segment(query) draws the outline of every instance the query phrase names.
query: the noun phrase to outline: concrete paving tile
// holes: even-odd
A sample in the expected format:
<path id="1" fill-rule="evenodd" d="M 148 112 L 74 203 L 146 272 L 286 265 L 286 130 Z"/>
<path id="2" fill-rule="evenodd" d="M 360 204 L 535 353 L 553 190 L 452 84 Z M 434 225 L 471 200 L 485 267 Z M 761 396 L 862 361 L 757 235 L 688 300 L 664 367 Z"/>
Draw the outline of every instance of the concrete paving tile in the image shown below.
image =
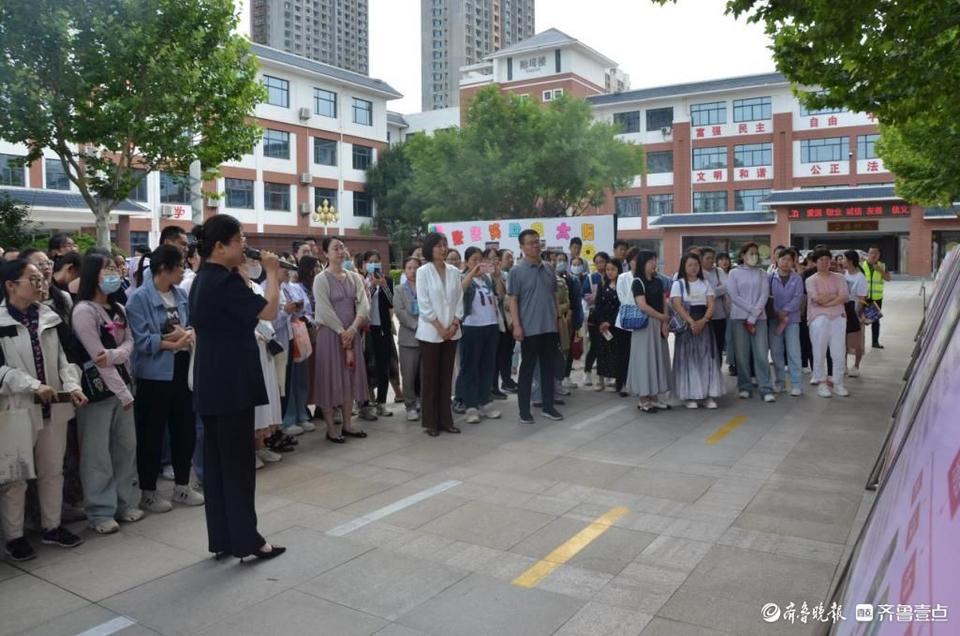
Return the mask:
<path id="1" fill-rule="evenodd" d="M 427 636 L 427 633 L 422 631 L 410 628 L 397 623 L 391 623 L 374 634 L 377 636 Z"/>
<path id="2" fill-rule="evenodd" d="M 520 505 L 523 509 L 555 516 L 560 516 L 572 510 L 578 503 L 574 501 L 545 495 L 536 495 L 525 501 Z"/>
<path id="3" fill-rule="evenodd" d="M 89 605 L 88 601 L 76 595 L 61 589 L 34 576 L 23 574 L 0 582 L 0 635 L 14 634 L 32 628 Z"/>
<path id="4" fill-rule="evenodd" d="M 687 623 L 672 620 L 655 616 L 647 625 L 642 632 L 642 636 L 719 636 L 730 634 L 730 632 L 721 631 Z"/>
<path id="5" fill-rule="evenodd" d="M 737 527 L 730 527 L 716 543 L 756 551 L 773 553 L 797 558 L 833 564 L 838 563 L 843 552 L 844 546 L 840 544 L 818 541 L 796 537 L 744 529 Z"/>
<path id="6" fill-rule="evenodd" d="M 508 552 L 500 552 L 497 556 L 481 564 L 477 569 L 477 573 L 508 582 L 512 582 L 516 577 L 525 572 L 539 560 Z"/>
<path id="7" fill-rule="evenodd" d="M 688 576 L 688 572 L 660 567 L 634 562 L 629 565 L 594 596 L 594 601 L 653 615 L 657 613 Z"/>
<path id="8" fill-rule="evenodd" d="M 519 474 L 514 472 L 493 471 L 487 470 L 468 478 L 468 481 L 500 488 L 506 488 L 530 494 L 539 494 L 555 485 L 558 480 L 537 478 Z"/>
<path id="9" fill-rule="evenodd" d="M 79 596 L 95 602 L 197 562 L 203 557 L 143 537 L 122 532 L 112 536 L 112 541 L 86 544 L 74 549 L 73 558 L 57 562 L 34 570 L 32 574 Z"/>
<path id="10" fill-rule="evenodd" d="M 276 491 L 277 494 L 289 499 L 333 510 L 340 508 L 383 491 L 390 489 L 394 485 L 383 482 L 373 482 L 356 479 L 347 479 L 334 476 L 328 479 L 308 482 Z"/>
<path id="11" fill-rule="evenodd" d="M 419 530 L 453 539 L 497 549 L 506 550 L 552 521 L 554 517 L 539 513 L 475 501 L 467 504 L 422 526 Z"/>
<path id="12" fill-rule="evenodd" d="M 354 464 L 337 472 L 337 475 L 346 477 L 374 482 L 380 482 L 395 485 L 403 484 L 419 476 L 419 473 L 397 469 L 377 466 L 364 463 L 366 464 Z"/>
<path id="13" fill-rule="evenodd" d="M 371 547 L 380 547 L 389 549 L 406 544 L 417 536 L 414 531 L 384 522 L 372 522 L 353 531 L 343 536 L 346 540 Z"/>
<path id="14" fill-rule="evenodd" d="M 466 571 L 427 561 L 413 558 L 378 549 L 363 555 L 300 585 L 298 590 L 370 614 L 392 621 L 408 612 L 468 575 Z"/>
<path id="15" fill-rule="evenodd" d="M 697 501 L 677 513 L 678 518 L 709 522 L 716 521 L 724 521 L 731 523 L 742 513 L 744 506 L 736 505 L 728 505 L 718 504 L 707 501 Z"/>
<path id="16" fill-rule="evenodd" d="M 655 539 L 656 535 L 611 526 L 607 531 L 600 535 L 567 562 L 567 565 L 612 575 L 617 574 L 645 548 Z M 541 560 L 556 548 L 569 540 L 588 525 L 583 522 L 569 518 L 559 518 L 511 548 L 513 552 Z"/>
<path id="17" fill-rule="evenodd" d="M 715 542 L 726 530 L 730 525 L 731 522 L 727 520 L 699 521 L 687 519 L 677 519 L 662 532 L 666 535 L 706 542 Z"/>
<path id="18" fill-rule="evenodd" d="M 786 635 L 811 636 L 817 632 L 813 624 L 791 624 L 782 620 L 772 623 L 764 621 L 761 617 L 761 609 L 765 602 L 744 602 L 724 596 L 705 596 L 697 591 L 689 591 L 681 588 L 660 611 L 659 615 L 666 618 L 685 621 L 706 629 L 717 628 L 739 635 L 748 636 Z"/>
<path id="19" fill-rule="evenodd" d="M 524 473 L 535 469 L 555 459 L 555 455 L 530 451 L 519 451 L 507 449 L 497 449 L 470 462 L 465 466 L 482 471 L 501 471 L 509 473 Z"/>
<path id="20" fill-rule="evenodd" d="M 565 595 L 583 601 L 589 601 L 598 592 L 613 578 L 612 574 L 565 565 L 561 565 L 537 585 L 537 589 Z"/>
<path id="21" fill-rule="evenodd" d="M 517 491 L 507 488 L 494 488 L 493 490 L 476 498 L 476 501 L 486 503 L 521 509 L 526 509 L 525 503 L 535 496 L 529 493 Z"/>
<path id="22" fill-rule="evenodd" d="M 443 562 L 452 567 L 468 570 L 472 572 L 480 572 L 489 564 L 504 555 L 509 553 L 480 546 L 458 542 L 451 542 L 458 546 L 462 545 L 466 547 L 457 551 L 443 561 Z"/>
<path id="23" fill-rule="evenodd" d="M 330 538 L 317 531 L 301 528 L 291 528 L 267 539 L 288 547 L 288 553 L 272 561 L 243 563 L 233 559 L 218 562 L 208 559 L 102 601 L 101 605 L 135 620 L 141 624 L 165 633 L 192 633 L 230 616 L 248 606 L 260 602 L 356 557 L 370 549 L 341 539 Z"/>
<path id="24" fill-rule="evenodd" d="M 531 472 L 533 476 L 569 483 L 593 487 L 605 487 L 629 471 L 631 467 L 627 465 L 581 459 L 570 457 L 559 457 L 551 462 Z"/>
<path id="25" fill-rule="evenodd" d="M 310 524 L 327 519 L 332 511 L 318 506 L 293 501 L 287 505 L 265 513 L 258 513 L 258 531 L 263 535 L 279 532 L 295 526 L 311 527 Z M 205 530 L 202 536 L 206 537 Z"/>
<path id="26" fill-rule="evenodd" d="M 0 561 L 0 582 L 14 577 L 22 574 L 22 571 L 15 568 Z"/>
<path id="27" fill-rule="evenodd" d="M 848 493 L 823 492 L 792 485 L 775 486 L 765 486 L 754 498 L 737 521 L 738 526 L 757 530 L 778 532 L 811 539 L 841 543 L 846 540 L 846 535 L 859 506 L 860 494 Z M 791 532 L 787 529 L 796 521 L 796 529 Z"/>
<path id="28" fill-rule="evenodd" d="M 618 462 L 630 466 L 637 466 L 662 451 L 677 440 L 677 432 L 663 432 L 642 428 L 631 423 L 604 435 L 598 439 L 592 439 L 581 445 L 564 453 L 569 456 L 593 461 Z"/>
<path id="29" fill-rule="evenodd" d="M 19 632 L 17 636 L 75 636 L 119 617 L 119 615 L 95 604 L 89 604 L 84 607 L 62 615 L 23 632 Z M 132 625 L 118 632 L 123 636 L 155 636 L 156 632 L 139 625 Z"/>
<path id="30" fill-rule="evenodd" d="M 427 633 L 448 636 L 532 636 L 552 634 L 580 609 L 582 603 L 568 597 L 537 589 L 525 589 L 479 574 L 473 574 L 399 619 L 400 623 Z"/>
<path id="31" fill-rule="evenodd" d="M 203 636 L 260 636 L 273 633 L 288 634 L 309 634 L 345 636 L 366 636 L 375 632 L 387 625 L 388 621 L 294 590 L 287 590 L 281 594 L 249 607 L 199 632 Z"/>
<path id="32" fill-rule="evenodd" d="M 708 477 L 696 476 L 681 473 L 645 468 L 638 468 L 627 473 L 608 485 L 608 489 L 631 493 L 688 502 L 695 502 L 716 480 Z"/>
<path id="33" fill-rule="evenodd" d="M 418 533 L 411 540 L 399 546 L 394 546 L 392 550 L 402 555 L 414 558 L 422 559 L 439 563 L 443 563 L 469 548 L 469 544 L 445 537 L 422 533 Z"/>
<path id="34" fill-rule="evenodd" d="M 784 534 L 831 543 L 845 543 L 850 535 L 850 525 L 842 523 L 826 523 L 804 520 L 786 519 L 771 515 L 762 515 L 744 511 L 733 524 L 737 527 L 771 533 Z"/>
<path id="35" fill-rule="evenodd" d="M 634 559 L 638 563 L 669 569 L 673 569 L 690 572 L 694 569 L 712 548 L 712 544 L 709 543 L 662 535 L 657 537 Z"/>
<path id="36" fill-rule="evenodd" d="M 556 636 L 638 636 L 653 617 L 651 615 L 599 603 L 589 602 L 560 629 L 556 632 Z"/>

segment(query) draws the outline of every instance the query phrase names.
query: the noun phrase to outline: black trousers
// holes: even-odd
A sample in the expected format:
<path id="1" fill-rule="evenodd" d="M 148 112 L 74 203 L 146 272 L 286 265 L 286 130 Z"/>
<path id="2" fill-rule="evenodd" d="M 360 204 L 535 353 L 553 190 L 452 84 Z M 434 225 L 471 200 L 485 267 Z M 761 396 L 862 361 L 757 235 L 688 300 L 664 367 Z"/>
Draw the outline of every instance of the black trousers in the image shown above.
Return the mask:
<path id="1" fill-rule="evenodd" d="M 625 385 L 629 369 L 630 356 L 632 337 L 632 332 L 617 328 L 613 329 L 616 347 L 619 353 L 617 358 L 618 366 L 615 388 L 617 392 L 621 392 Z"/>
<path id="2" fill-rule="evenodd" d="M 255 489 L 256 483 L 254 426 L 255 412 L 253 408 L 234 413 L 202 416 L 204 427 L 204 490 L 209 552 L 226 552 L 238 557 L 248 556 L 261 548 L 266 541 L 257 531 L 257 518 L 255 508 Z"/>
<path id="3" fill-rule="evenodd" d="M 871 328 L 872 346 L 876 347 L 879 343 L 880 331 L 880 320 L 876 320 L 871 324 Z M 871 301 L 877 304 L 878 308 L 882 308 L 882 299 L 877 300 Z"/>
<path id="4" fill-rule="evenodd" d="M 588 324 L 589 351 L 587 351 L 584 366 L 585 373 L 590 373 L 597 360 L 601 336 L 598 327 Z"/>
<path id="5" fill-rule="evenodd" d="M 391 332 L 389 327 L 372 326 L 369 335 L 368 343 L 371 344 L 373 369 L 371 387 L 376 389 L 376 401 L 380 404 L 386 404 L 390 377 L 391 351 L 394 347 Z"/>
<path id="6" fill-rule="evenodd" d="M 187 383 L 189 353 L 176 353 L 174 375 L 172 381 L 162 381 L 138 379 L 134 411 L 137 440 L 136 456 L 140 489 L 155 491 L 157 479 L 161 469 L 161 457 L 164 438 L 169 429 L 171 458 L 176 485 L 188 485 L 196 437 L 195 417 L 192 407 L 192 394 Z"/>
<path id="7" fill-rule="evenodd" d="M 717 349 L 717 361 L 719 366 L 722 366 L 723 356 L 726 340 L 726 332 L 727 318 L 721 319 L 711 319 L 711 326 L 715 339 Z"/>
<path id="8" fill-rule="evenodd" d="M 500 381 L 505 386 L 509 386 L 512 382 L 512 360 L 515 343 L 510 330 L 499 332 L 496 356 L 496 362 L 494 372 L 494 378 L 493 389 L 496 390 L 500 385 Z"/>
<path id="9" fill-rule="evenodd" d="M 420 341 L 421 351 L 421 426 L 431 430 L 441 430 L 453 427 L 453 420 L 450 399 L 453 381 L 453 369 L 458 345 L 457 341 L 450 340 L 439 343 Z"/>
<path id="10" fill-rule="evenodd" d="M 539 361 L 543 410 L 554 410 L 554 381 L 556 377 L 556 366 L 558 362 L 559 342 L 558 333 L 553 332 L 531 336 L 525 336 L 521 344 L 521 362 L 519 373 L 518 403 L 520 416 L 525 419 L 529 419 L 533 375 L 535 367 Z"/>
<path id="11" fill-rule="evenodd" d="M 813 364 L 813 357 L 812 342 L 810 337 L 809 326 L 805 319 L 800 322 L 799 332 L 801 351 L 801 366 L 804 367 L 812 368 Z"/>

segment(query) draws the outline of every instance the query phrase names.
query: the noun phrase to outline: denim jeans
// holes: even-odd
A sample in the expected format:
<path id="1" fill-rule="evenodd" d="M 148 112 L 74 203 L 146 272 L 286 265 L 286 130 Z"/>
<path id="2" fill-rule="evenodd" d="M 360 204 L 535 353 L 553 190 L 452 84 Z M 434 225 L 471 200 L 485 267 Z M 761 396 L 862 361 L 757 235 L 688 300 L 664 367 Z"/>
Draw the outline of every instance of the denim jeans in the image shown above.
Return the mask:
<path id="1" fill-rule="evenodd" d="M 306 402 L 309 392 L 309 372 L 308 363 L 314 358 L 309 358 L 301 362 L 293 362 L 291 366 L 290 389 L 287 398 L 287 406 L 282 423 L 283 429 L 298 424 L 306 417 Z"/>
<path id="2" fill-rule="evenodd" d="M 784 367 L 788 365 L 792 389 L 802 388 L 800 335 L 799 323 L 792 323 L 788 324 L 782 334 L 777 334 L 776 330 L 779 323 L 778 319 L 770 319 L 768 323 L 769 340 L 771 355 L 773 362 L 775 383 L 784 388 Z"/>
<path id="3" fill-rule="evenodd" d="M 767 323 L 766 319 L 759 320 L 756 324 L 756 332 L 752 337 L 744 327 L 746 321 L 741 319 L 732 319 L 728 321 L 731 326 L 733 336 L 737 373 L 737 379 L 738 391 L 752 392 L 752 385 L 750 369 L 751 357 L 755 368 L 755 374 L 758 381 L 759 391 L 762 396 L 772 392 L 768 360 L 768 342 Z"/>
<path id="4" fill-rule="evenodd" d="M 490 402 L 499 336 L 499 327 L 495 324 L 486 326 L 463 326 L 460 347 L 461 368 L 457 383 L 458 393 L 467 408 L 477 408 Z"/>

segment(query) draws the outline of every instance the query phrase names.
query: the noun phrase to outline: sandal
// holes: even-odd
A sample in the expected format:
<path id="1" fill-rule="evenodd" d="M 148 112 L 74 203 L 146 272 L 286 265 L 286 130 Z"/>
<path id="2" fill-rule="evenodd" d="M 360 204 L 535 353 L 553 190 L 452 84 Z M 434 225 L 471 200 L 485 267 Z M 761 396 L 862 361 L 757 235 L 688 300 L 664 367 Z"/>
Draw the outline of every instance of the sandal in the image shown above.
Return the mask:
<path id="1" fill-rule="evenodd" d="M 364 431 L 353 432 L 344 430 L 342 432 L 343 435 L 356 438 L 360 438 L 362 439 L 368 437 L 367 433 Z"/>
<path id="2" fill-rule="evenodd" d="M 328 432 L 326 435 L 326 440 L 333 443 L 339 444 L 343 444 L 347 441 L 346 440 L 343 436 L 336 438 L 332 437 Z"/>
<path id="3" fill-rule="evenodd" d="M 454 434 L 460 434 L 461 430 L 455 426 L 451 426 L 449 427 L 444 427 L 440 430 L 442 430 L 446 432 Z"/>
<path id="4" fill-rule="evenodd" d="M 439 435 L 439 431 L 435 429 L 424 429 L 424 432 L 428 435 L 432 437 L 438 437 Z"/>

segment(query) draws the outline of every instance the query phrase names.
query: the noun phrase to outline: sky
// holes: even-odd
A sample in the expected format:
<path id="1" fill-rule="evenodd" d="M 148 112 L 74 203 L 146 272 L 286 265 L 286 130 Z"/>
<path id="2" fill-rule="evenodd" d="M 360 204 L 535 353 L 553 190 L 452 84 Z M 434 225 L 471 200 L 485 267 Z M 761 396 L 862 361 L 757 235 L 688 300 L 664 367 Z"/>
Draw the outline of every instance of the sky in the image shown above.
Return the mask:
<path id="1" fill-rule="evenodd" d="M 622 70 L 629 74 L 632 88 L 641 88 L 775 71 L 769 47 L 770 42 L 762 27 L 724 14 L 725 0 L 679 0 L 661 7 L 648 0 L 536 0 L 536 32 L 557 28 L 617 62 Z M 369 0 L 370 76 L 386 81 L 405 96 L 401 100 L 390 101 L 388 109 L 406 114 L 420 111 L 420 0 Z M 242 18 L 243 32 L 249 33 L 249 17 L 245 10 Z"/>

